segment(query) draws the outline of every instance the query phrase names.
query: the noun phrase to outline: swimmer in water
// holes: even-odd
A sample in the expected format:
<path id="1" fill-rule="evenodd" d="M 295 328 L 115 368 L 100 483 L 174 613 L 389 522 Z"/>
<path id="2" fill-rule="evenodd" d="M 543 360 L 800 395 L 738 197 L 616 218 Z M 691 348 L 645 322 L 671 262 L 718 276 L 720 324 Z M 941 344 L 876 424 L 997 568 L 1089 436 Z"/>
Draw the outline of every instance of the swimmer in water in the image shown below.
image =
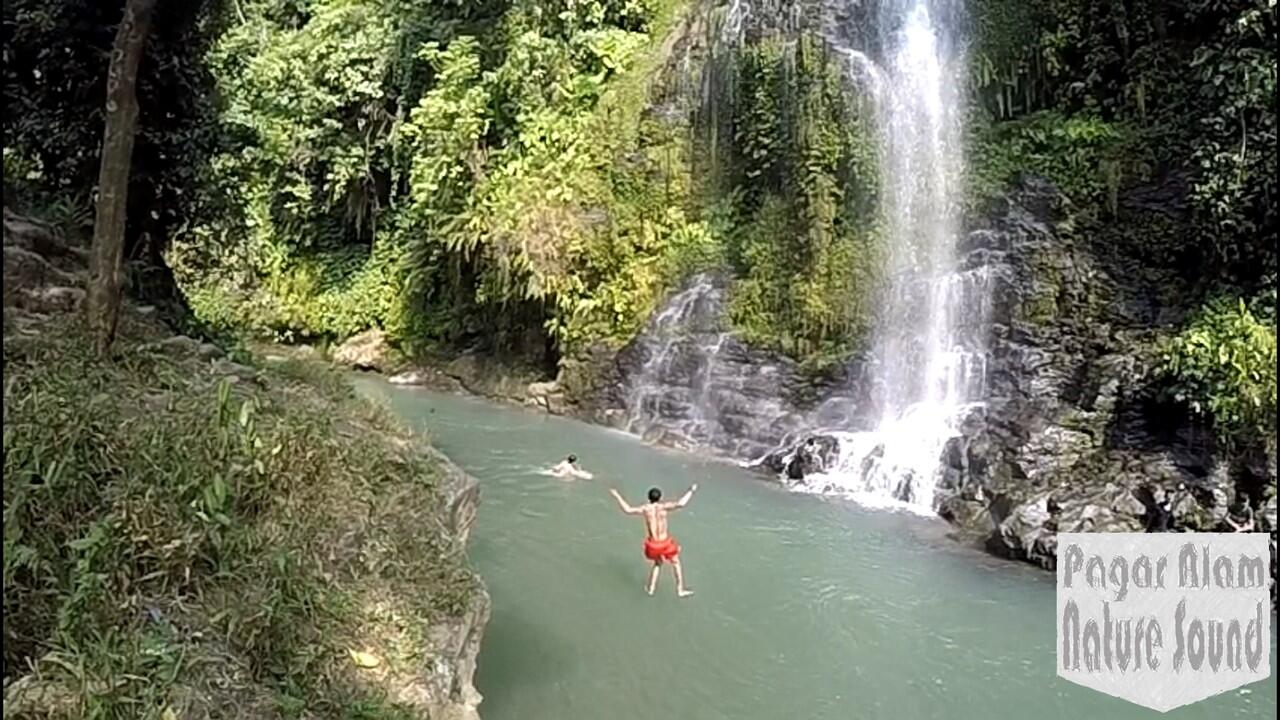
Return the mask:
<path id="1" fill-rule="evenodd" d="M 654 595 L 661 567 L 664 562 L 670 562 L 675 578 L 677 595 L 682 598 L 694 594 L 691 590 L 686 589 L 679 555 L 680 549 L 674 538 L 668 532 L 668 513 L 686 507 L 698 487 L 695 482 L 685 494 L 675 501 L 662 502 L 662 491 L 656 487 L 648 491 L 648 503 L 638 507 L 630 506 L 615 489 L 609 490 L 625 514 L 643 516 L 646 529 L 644 548 L 645 557 L 653 563 L 646 588 L 648 595 Z"/>
<path id="2" fill-rule="evenodd" d="M 592 479 L 592 473 L 580 469 L 577 465 L 577 460 L 576 455 L 570 454 L 561 462 L 550 470 L 552 474 L 559 477 L 571 479 Z"/>

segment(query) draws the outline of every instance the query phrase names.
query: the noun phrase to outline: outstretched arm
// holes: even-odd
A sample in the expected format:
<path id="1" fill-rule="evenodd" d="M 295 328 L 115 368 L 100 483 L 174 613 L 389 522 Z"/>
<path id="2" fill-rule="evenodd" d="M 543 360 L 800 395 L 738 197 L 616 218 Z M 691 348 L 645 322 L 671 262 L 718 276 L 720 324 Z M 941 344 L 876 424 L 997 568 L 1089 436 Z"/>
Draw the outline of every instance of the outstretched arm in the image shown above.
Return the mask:
<path id="1" fill-rule="evenodd" d="M 698 486 L 695 482 L 679 499 L 673 502 L 667 502 L 664 505 L 667 510 L 674 510 L 682 508 L 688 504 L 698 487 Z"/>
<path id="2" fill-rule="evenodd" d="M 623 512 L 627 514 L 641 514 L 642 510 L 639 508 L 634 507 L 627 503 L 624 498 L 620 495 L 616 489 L 610 489 L 610 492 L 619 505 Z"/>

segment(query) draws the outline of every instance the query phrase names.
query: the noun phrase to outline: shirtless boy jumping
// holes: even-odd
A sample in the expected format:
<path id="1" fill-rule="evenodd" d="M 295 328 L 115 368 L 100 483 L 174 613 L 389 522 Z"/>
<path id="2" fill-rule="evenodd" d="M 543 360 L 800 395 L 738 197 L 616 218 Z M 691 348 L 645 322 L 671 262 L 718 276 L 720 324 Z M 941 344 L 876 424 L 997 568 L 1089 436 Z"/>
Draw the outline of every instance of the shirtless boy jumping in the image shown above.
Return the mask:
<path id="1" fill-rule="evenodd" d="M 661 567 L 664 562 L 670 562 L 675 576 L 678 597 L 687 597 L 694 592 L 685 588 L 679 554 L 679 547 L 674 538 L 668 534 L 668 513 L 686 506 L 698 487 L 695 482 L 685 494 L 676 501 L 661 502 L 661 489 L 653 488 L 648 491 L 648 503 L 638 507 L 633 507 L 626 502 L 616 489 L 609 490 L 624 512 L 631 515 L 643 515 L 646 528 L 646 538 L 644 544 L 644 555 L 653 563 L 646 590 L 651 596 L 655 591 Z"/>

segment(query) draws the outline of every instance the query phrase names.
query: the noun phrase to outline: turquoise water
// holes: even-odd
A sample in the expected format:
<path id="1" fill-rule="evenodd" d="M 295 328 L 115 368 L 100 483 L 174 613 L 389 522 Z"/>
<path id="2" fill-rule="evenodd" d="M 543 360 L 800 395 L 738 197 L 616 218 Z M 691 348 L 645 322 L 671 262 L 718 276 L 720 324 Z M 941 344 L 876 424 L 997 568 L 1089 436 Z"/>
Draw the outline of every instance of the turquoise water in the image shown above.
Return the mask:
<path id="1" fill-rule="evenodd" d="M 740 469 L 693 456 L 654 449 L 618 432 L 464 397 L 396 387 L 361 376 L 359 389 L 381 400 L 482 483 L 482 502 L 469 553 L 493 595 L 493 613 L 482 648 L 477 681 L 485 720 L 813 719 L 1122 718 L 1276 718 L 1276 687 L 1273 679 L 1162 715 L 1073 685 L 1055 677 L 1054 578 L 1030 566 L 996 560 L 948 541 L 941 521 L 788 493 Z M 688 508 L 672 516 L 671 530 L 680 542 L 692 598 L 676 599 L 671 576 L 664 573 L 655 598 L 643 594 L 642 523 L 619 512 L 606 490 L 612 486 L 637 503 L 652 484 L 675 496 L 696 481 L 701 488 Z M 540 473 L 571 451 L 596 479 L 568 482 Z"/>

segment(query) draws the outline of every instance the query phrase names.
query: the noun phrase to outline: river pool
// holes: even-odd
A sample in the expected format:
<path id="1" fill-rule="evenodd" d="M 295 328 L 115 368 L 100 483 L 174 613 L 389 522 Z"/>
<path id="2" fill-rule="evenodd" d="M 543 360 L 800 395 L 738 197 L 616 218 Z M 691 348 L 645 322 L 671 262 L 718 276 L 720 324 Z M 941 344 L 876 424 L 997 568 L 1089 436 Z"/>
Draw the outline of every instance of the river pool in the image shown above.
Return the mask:
<path id="1" fill-rule="evenodd" d="M 471 398 L 389 385 L 372 377 L 358 377 L 358 390 L 381 401 L 482 483 L 482 501 L 469 553 L 493 596 L 493 614 L 482 645 L 477 682 L 485 720 L 651 720 L 656 718 L 759 720 L 1070 718 L 1276 718 L 1276 677 L 1163 716 L 1056 678 L 1053 576 L 1026 565 L 997 560 L 949 541 L 943 521 L 816 496 L 794 494 L 729 464 L 651 447 L 616 431 Z M 671 516 L 693 597 L 679 600 L 665 570 L 655 597 L 646 596 L 641 522 L 620 512 L 606 491 L 614 486 L 635 503 L 654 484 L 674 498 L 695 481 L 701 488 L 688 508 Z M 576 453 L 593 480 L 568 482 L 541 473 L 568 453 Z"/>

